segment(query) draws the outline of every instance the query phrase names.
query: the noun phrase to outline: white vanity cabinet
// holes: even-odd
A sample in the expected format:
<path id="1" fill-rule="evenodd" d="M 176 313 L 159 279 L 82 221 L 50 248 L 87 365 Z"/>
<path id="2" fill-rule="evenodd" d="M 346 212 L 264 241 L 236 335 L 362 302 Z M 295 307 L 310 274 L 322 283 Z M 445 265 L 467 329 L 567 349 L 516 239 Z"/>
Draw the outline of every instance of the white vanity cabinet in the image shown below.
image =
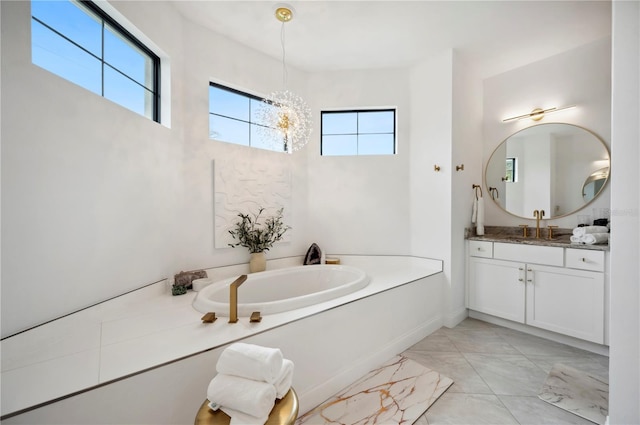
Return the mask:
<path id="1" fill-rule="evenodd" d="M 470 240 L 467 273 L 467 308 L 494 316 L 600 344 L 605 344 L 605 281 L 604 252 L 591 250 Z"/>

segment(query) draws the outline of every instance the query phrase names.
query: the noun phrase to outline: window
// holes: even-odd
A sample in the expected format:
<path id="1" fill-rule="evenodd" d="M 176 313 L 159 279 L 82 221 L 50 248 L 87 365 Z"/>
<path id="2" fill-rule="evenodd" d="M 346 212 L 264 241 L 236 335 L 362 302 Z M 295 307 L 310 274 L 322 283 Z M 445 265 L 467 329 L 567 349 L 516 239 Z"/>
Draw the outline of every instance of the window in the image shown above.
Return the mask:
<path id="1" fill-rule="evenodd" d="M 32 63 L 144 116 L 159 122 L 159 77 L 160 67 L 159 58 L 126 30 L 90 1 L 39 1 L 33 0 L 31 4 Z"/>
<path id="2" fill-rule="evenodd" d="M 349 155 L 392 155 L 396 153 L 395 117 L 396 113 L 395 109 L 387 109 L 383 110 L 333 111 L 322 111 L 321 116 L 321 155 L 326 156 Z"/>
<path id="3" fill-rule="evenodd" d="M 506 171 L 505 176 L 502 181 L 509 182 L 516 182 L 517 180 L 516 175 L 517 177 L 517 162 L 516 158 L 507 158 L 506 161 Z"/>
<path id="4" fill-rule="evenodd" d="M 263 102 L 262 98 L 210 82 L 209 93 L 209 139 L 280 152 L 284 152 L 284 143 L 274 146 L 273 141 L 282 139 L 277 130 L 266 125 L 261 119 L 260 108 L 274 107 Z"/>

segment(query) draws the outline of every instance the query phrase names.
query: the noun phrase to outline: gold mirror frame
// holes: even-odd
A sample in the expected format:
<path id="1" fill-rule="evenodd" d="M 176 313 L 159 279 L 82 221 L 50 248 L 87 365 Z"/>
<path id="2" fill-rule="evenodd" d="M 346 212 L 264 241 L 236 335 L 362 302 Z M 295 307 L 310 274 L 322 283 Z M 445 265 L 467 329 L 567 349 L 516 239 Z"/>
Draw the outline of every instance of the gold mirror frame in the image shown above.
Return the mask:
<path id="1" fill-rule="evenodd" d="M 598 149 L 602 148 L 602 157 L 593 159 L 593 162 L 598 161 L 607 161 L 607 164 L 594 165 L 595 169 L 588 172 L 586 178 L 576 179 L 576 183 L 579 179 L 581 184 L 577 188 L 579 198 L 583 199 L 582 193 L 584 185 L 591 175 L 603 169 L 608 169 L 605 182 L 591 200 L 585 201 L 576 207 L 572 206 L 570 210 L 555 214 L 554 211 L 548 211 L 545 219 L 554 219 L 568 216 L 577 212 L 588 206 L 602 194 L 609 180 L 610 174 L 610 152 L 605 142 L 595 133 L 583 127 L 572 124 L 555 122 L 534 125 L 522 129 L 510 135 L 506 138 L 495 148 L 485 166 L 484 179 L 484 185 L 491 198 L 500 209 L 511 215 L 522 218 L 531 219 L 532 215 L 522 215 L 517 211 L 510 211 L 502 202 L 498 202 L 506 196 L 506 185 L 511 183 L 495 181 L 496 169 L 494 166 L 492 172 L 493 180 L 490 180 L 489 172 L 491 171 L 491 165 L 497 161 L 499 153 L 502 149 L 506 152 L 507 143 L 510 139 L 515 140 L 528 131 L 540 132 L 550 126 L 565 126 L 574 131 L 581 130 L 591 140 L 599 142 Z M 503 159 L 500 160 L 506 172 L 506 154 Z M 539 209 L 543 206 L 538 206 L 533 209 Z M 503 190 L 498 189 L 499 185 Z"/>

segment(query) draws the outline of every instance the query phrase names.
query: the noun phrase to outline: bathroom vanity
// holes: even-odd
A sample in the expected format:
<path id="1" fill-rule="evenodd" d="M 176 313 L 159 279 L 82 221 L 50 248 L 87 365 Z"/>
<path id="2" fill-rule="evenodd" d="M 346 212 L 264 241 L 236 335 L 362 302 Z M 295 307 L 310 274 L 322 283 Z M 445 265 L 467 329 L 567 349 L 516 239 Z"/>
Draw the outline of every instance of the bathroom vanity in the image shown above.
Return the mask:
<path id="1" fill-rule="evenodd" d="M 470 236 L 467 241 L 467 282 L 466 307 L 471 310 L 520 324 L 549 331 L 602 345 L 608 345 L 608 245 L 574 245 L 569 243 L 567 234 L 551 240 L 519 237 L 512 234 L 488 234 L 484 236 Z"/>

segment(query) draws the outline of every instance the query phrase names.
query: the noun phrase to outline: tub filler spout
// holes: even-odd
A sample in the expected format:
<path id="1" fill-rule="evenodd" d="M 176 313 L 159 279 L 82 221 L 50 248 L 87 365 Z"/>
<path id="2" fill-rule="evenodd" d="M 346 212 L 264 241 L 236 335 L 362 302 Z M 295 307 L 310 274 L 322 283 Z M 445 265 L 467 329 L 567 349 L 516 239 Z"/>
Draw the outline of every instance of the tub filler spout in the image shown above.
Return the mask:
<path id="1" fill-rule="evenodd" d="M 238 299 L 237 295 L 238 291 L 238 287 L 247 280 L 247 275 L 240 275 L 236 280 L 232 282 L 230 286 L 229 309 L 229 323 L 236 323 L 238 320 L 237 311 L 238 313 Z"/>

